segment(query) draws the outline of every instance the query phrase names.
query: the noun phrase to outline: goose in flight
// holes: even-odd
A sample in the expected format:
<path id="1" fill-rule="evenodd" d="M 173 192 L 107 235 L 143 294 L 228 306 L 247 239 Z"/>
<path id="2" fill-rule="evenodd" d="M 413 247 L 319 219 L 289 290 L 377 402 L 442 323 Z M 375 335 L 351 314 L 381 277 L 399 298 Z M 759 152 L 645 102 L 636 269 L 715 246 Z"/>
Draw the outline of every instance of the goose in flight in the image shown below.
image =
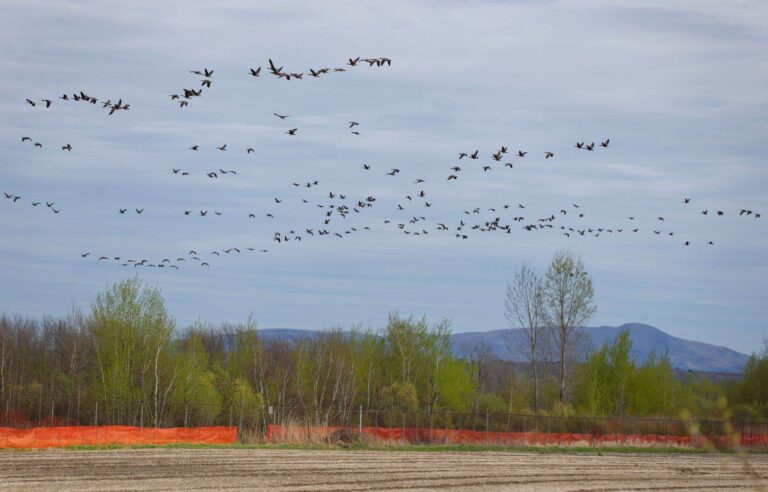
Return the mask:
<path id="1" fill-rule="evenodd" d="M 250 75 L 254 76 L 255 77 L 259 77 L 261 69 L 260 65 L 257 69 L 250 68 Z"/>
<path id="2" fill-rule="evenodd" d="M 279 75 L 281 74 L 283 67 L 276 67 L 271 59 L 268 59 L 268 60 L 270 67 L 269 69 L 272 74 L 280 76 Z"/>
<path id="3" fill-rule="evenodd" d="M 289 117 L 291 115 L 283 115 L 276 113 L 274 113 L 272 114 L 279 118 L 283 120 Z"/>
<path id="4" fill-rule="evenodd" d="M 289 135 L 295 136 L 298 129 L 296 128 L 292 128 L 294 129 L 290 129 L 285 133 Z"/>

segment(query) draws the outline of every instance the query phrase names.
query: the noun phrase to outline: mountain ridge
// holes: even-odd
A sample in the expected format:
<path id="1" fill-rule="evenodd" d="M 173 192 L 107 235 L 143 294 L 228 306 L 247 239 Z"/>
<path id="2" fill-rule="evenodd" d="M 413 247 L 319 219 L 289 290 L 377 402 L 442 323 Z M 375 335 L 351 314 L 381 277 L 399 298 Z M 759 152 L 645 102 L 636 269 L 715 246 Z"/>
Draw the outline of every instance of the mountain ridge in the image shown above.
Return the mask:
<path id="1" fill-rule="evenodd" d="M 656 327 L 640 323 L 626 323 L 615 327 L 606 325 L 580 328 L 579 331 L 587 336 L 585 348 L 587 353 L 599 347 L 604 343 L 613 339 L 623 330 L 628 330 L 632 341 L 630 356 L 634 362 L 639 364 L 645 361 L 652 352 L 658 355 L 668 354 L 673 368 L 679 370 L 724 373 L 740 373 L 750 356 L 729 348 L 694 340 L 689 340 L 673 336 Z M 515 329 L 499 329 L 495 330 L 453 333 L 450 338 L 453 354 L 460 357 L 467 357 L 478 347 L 484 347 L 497 359 L 515 362 L 524 362 L 525 358 L 519 353 L 509 351 L 506 340 Z M 258 330 L 261 337 L 293 339 L 314 336 L 322 330 L 306 330 L 287 328 L 267 328 Z"/>

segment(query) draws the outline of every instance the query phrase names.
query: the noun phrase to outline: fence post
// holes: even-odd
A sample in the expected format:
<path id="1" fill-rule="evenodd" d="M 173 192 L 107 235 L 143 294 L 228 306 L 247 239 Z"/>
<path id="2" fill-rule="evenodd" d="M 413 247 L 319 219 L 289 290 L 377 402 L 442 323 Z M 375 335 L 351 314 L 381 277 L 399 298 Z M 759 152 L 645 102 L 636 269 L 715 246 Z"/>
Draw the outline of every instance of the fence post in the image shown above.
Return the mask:
<path id="1" fill-rule="evenodd" d="M 429 442 L 431 445 L 434 441 L 433 432 L 433 407 L 430 407 L 429 413 L 430 421 L 430 427 Z"/>
<path id="2" fill-rule="evenodd" d="M 95 414 L 94 425 L 97 426 L 98 426 L 98 399 L 95 404 Z"/>
<path id="3" fill-rule="evenodd" d="M 188 406 L 189 406 L 188 402 L 185 402 L 185 411 L 184 422 L 184 426 L 185 428 L 188 427 Z"/>
<path id="4" fill-rule="evenodd" d="M 547 416 L 547 431 L 546 444 L 548 445 L 549 443 L 551 431 L 551 417 L 549 416 Z"/>
<path id="5" fill-rule="evenodd" d="M 359 438 L 362 439 L 362 426 L 363 422 L 362 405 L 360 405 L 359 408 L 359 423 L 358 427 L 359 433 Z"/>
<path id="6" fill-rule="evenodd" d="M 241 400 L 240 410 L 239 423 L 239 432 L 241 432 L 242 434 L 243 420 L 243 411 L 244 401 L 244 397 L 242 397 Z"/>
<path id="7" fill-rule="evenodd" d="M 486 412 L 486 416 L 485 435 L 485 442 L 486 446 L 488 444 L 489 430 L 489 411 L 487 408 Z"/>

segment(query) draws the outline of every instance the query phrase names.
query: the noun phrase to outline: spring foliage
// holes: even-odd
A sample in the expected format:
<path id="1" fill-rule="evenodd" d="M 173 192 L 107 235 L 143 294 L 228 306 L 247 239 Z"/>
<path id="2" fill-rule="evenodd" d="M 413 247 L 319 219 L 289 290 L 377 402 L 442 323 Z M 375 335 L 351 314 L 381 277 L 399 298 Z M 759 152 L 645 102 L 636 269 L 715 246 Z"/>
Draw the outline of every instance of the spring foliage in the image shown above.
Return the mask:
<path id="1" fill-rule="evenodd" d="M 533 412 L 530 365 L 515 365 L 494 359 L 486 349 L 466 359 L 456 358 L 450 344 L 450 324 L 447 319 L 432 325 L 426 320 L 392 314 L 380 330 L 353 327 L 351 331 L 329 330 L 302 337 L 261 339 L 254 322 L 214 327 L 201 322 L 180 330 L 167 311 L 160 291 L 134 278 L 118 283 L 97 296 L 88 314 L 74 313 L 64 318 L 35 320 L 0 316 L 0 413 L 6 425 L 112 423 L 134 425 L 189 425 L 230 424 L 256 428 L 268 420 L 275 422 L 303 421 L 322 426 L 359 409 L 420 412 Z M 539 413 L 600 416 L 678 416 L 682 409 L 703 416 L 715 413 L 717 397 L 725 393 L 738 405 L 742 416 L 764 417 L 768 395 L 768 349 L 752 357 L 742 380 L 729 386 L 676 378 L 665 354 L 653 356 L 638 366 L 630 357 L 631 339 L 625 333 L 596 350 L 583 360 L 566 366 L 570 400 L 562 402 L 560 365 L 544 359 L 539 365 Z"/>

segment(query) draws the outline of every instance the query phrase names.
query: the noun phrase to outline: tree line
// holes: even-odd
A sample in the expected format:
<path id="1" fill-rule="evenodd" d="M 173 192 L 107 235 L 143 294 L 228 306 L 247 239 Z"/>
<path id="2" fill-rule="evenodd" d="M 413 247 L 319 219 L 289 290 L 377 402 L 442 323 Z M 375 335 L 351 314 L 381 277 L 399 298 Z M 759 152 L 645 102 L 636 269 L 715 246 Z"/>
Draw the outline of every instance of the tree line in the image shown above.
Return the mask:
<path id="1" fill-rule="evenodd" d="M 565 252 L 556 254 L 542 280 L 529 265 L 521 267 L 510 282 L 506 306 L 509 319 L 523 329 L 508 340 L 510 349 L 526 352 L 529 362 L 523 365 L 496 360 L 485 347 L 474 347 L 466 358 L 457 358 L 451 349 L 449 320 L 436 322 L 391 314 L 382 329 L 354 327 L 350 330 L 333 329 L 298 338 L 261 337 L 253 321 L 214 326 L 201 322 L 180 329 L 167 310 L 160 291 L 136 278 L 121 281 L 97 296 L 88 313 L 76 311 L 65 317 L 37 319 L 0 315 L 0 425 L 48 425 L 106 423 L 149 426 L 231 424 L 298 421 L 324 426 L 359 408 L 405 412 L 530 413 L 557 415 L 679 417 L 682 410 L 703 418 L 716 415 L 718 398 L 727 397 L 739 418 L 764 419 L 768 410 L 768 349 L 752 357 L 741 380 L 729 383 L 676 377 L 665 353 L 656 355 L 638 365 L 629 358 L 631 343 L 627 332 L 589 354 L 581 353 L 579 327 L 595 312 L 591 281 L 580 260 Z"/>

